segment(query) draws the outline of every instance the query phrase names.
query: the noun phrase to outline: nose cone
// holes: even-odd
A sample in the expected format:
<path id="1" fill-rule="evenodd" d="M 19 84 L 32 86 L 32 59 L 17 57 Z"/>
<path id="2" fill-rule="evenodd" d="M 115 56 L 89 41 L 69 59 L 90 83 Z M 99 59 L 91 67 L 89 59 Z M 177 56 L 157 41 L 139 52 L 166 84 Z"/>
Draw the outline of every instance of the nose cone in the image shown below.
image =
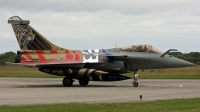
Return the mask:
<path id="1" fill-rule="evenodd" d="M 168 60 L 168 66 L 169 68 L 173 68 L 184 67 L 194 66 L 196 65 L 192 63 L 184 60 L 182 60 L 174 57 Z"/>

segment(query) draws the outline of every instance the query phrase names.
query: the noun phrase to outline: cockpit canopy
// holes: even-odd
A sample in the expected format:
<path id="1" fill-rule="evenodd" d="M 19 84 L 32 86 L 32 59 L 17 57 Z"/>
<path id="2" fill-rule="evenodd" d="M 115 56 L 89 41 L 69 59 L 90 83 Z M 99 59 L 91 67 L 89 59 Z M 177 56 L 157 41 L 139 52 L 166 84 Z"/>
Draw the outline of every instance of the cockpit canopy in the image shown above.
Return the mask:
<path id="1" fill-rule="evenodd" d="M 152 46 L 147 44 L 142 44 L 144 45 L 134 45 L 120 48 L 120 51 L 123 52 L 146 52 L 158 54 L 162 54 L 162 52 L 157 49 L 156 48 Z"/>

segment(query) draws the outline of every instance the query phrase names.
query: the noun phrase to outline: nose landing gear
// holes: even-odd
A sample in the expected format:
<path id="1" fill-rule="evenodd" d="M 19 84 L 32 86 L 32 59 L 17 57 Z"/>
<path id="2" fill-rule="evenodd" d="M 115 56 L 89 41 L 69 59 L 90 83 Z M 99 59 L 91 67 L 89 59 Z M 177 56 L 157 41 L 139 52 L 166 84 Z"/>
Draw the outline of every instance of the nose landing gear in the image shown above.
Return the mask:
<path id="1" fill-rule="evenodd" d="M 132 83 L 134 87 L 138 87 L 138 85 L 139 85 L 137 81 L 138 81 L 138 76 L 137 71 L 139 70 L 136 70 L 132 72 L 133 76 L 133 82 Z"/>

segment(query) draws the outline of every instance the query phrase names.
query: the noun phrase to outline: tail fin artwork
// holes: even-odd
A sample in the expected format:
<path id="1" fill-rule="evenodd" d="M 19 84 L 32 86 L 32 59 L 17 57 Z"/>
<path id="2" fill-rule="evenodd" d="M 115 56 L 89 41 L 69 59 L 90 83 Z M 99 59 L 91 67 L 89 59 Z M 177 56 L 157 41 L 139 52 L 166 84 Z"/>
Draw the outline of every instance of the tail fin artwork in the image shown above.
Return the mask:
<path id="1" fill-rule="evenodd" d="M 57 46 L 52 43 L 43 36 L 28 24 L 31 22 L 28 20 L 23 20 L 19 17 L 18 16 L 14 16 L 9 18 L 8 23 L 10 23 L 11 24 L 14 31 L 16 37 L 18 41 L 19 47 L 20 45 L 21 50 L 64 50 L 66 49 Z"/>

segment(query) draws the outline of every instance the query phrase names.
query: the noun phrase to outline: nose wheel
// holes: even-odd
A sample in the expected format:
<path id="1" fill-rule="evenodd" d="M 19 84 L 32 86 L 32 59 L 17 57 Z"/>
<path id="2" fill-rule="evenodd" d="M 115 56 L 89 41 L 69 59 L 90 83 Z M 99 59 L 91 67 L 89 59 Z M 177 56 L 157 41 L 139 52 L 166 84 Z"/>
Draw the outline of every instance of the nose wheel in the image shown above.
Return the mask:
<path id="1" fill-rule="evenodd" d="M 138 87 L 138 82 L 134 82 L 132 83 L 134 87 Z"/>
<path id="2" fill-rule="evenodd" d="M 138 76 L 137 71 L 139 70 L 134 71 L 132 72 L 133 76 L 133 82 L 132 83 L 134 87 L 138 87 L 138 85 L 139 85 L 137 81 L 138 81 Z"/>

